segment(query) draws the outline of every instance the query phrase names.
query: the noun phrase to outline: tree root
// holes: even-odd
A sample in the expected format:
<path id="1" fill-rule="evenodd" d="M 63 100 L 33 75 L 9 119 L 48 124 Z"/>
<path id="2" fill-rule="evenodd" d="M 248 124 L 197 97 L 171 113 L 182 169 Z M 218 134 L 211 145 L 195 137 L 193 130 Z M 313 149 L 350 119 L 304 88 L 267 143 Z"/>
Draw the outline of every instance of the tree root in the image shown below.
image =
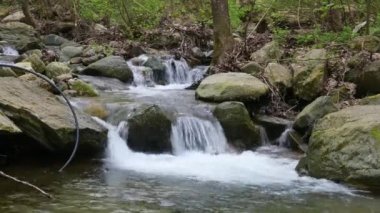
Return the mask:
<path id="1" fill-rule="evenodd" d="M 1 171 L 0 172 L 0 176 L 1 176 L 8 179 L 21 184 L 25 185 L 34 189 L 38 191 L 45 196 L 51 199 L 53 199 L 53 196 L 46 192 L 40 188 L 28 182 L 20 180 Z"/>

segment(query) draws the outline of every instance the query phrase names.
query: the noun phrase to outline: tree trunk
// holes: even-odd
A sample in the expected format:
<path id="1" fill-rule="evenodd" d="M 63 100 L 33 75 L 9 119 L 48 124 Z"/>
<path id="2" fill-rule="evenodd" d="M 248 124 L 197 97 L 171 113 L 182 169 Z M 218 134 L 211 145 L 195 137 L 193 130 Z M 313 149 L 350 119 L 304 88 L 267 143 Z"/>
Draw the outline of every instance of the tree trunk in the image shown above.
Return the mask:
<path id="1" fill-rule="evenodd" d="M 212 64 L 215 65 L 220 64 L 224 57 L 226 53 L 232 46 L 233 42 L 231 30 L 229 13 L 228 4 L 228 0 L 211 0 L 212 12 L 213 19 L 214 35 L 214 50 Z"/>
<path id="2" fill-rule="evenodd" d="M 37 27 L 37 24 L 30 11 L 29 3 L 28 0 L 19 0 L 19 2 L 21 5 L 22 10 L 25 16 L 26 23 L 34 27 L 34 28 Z"/>

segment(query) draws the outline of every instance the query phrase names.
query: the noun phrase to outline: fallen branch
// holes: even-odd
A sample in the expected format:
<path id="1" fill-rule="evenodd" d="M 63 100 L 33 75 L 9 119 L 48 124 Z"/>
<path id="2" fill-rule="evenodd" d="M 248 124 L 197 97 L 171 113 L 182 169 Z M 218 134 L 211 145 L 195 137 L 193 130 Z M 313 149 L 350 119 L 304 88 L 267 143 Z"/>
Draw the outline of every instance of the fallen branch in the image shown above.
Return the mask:
<path id="1" fill-rule="evenodd" d="M 18 183 L 20 183 L 27 186 L 32 188 L 38 191 L 44 195 L 45 196 L 51 199 L 53 198 L 53 196 L 36 186 L 28 182 L 20 180 L 1 171 L 0 172 L 0 176 L 4 177 L 5 178 L 9 179 Z"/>

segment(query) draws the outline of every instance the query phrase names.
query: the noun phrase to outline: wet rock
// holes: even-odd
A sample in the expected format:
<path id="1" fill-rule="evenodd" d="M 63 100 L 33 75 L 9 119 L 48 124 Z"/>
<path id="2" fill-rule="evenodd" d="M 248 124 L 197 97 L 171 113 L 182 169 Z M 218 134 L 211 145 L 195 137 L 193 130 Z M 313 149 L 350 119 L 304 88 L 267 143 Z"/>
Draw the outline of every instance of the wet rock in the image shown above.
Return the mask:
<path id="1" fill-rule="evenodd" d="M 255 116 L 254 119 L 255 123 L 264 127 L 267 133 L 269 139 L 272 141 L 280 137 L 283 132 L 290 126 L 291 126 L 292 122 L 288 120 L 281 118 L 272 116 L 262 115 L 257 115 L 259 116 Z"/>
<path id="2" fill-rule="evenodd" d="M 52 93 L 56 92 L 55 91 L 51 86 L 49 83 L 42 79 L 32 74 L 29 73 L 19 76 L 19 79 L 25 82 L 27 82 L 34 85 L 44 89 Z"/>
<path id="3" fill-rule="evenodd" d="M 94 55 L 89 57 L 83 58 L 81 58 L 81 60 L 83 64 L 83 65 L 87 66 L 98 61 L 98 60 L 102 58 L 100 55 Z"/>
<path id="4" fill-rule="evenodd" d="M 171 122 L 165 114 L 158 106 L 154 105 L 144 105 L 141 107 L 136 109 L 128 118 L 129 133 L 128 136 L 128 145 L 132 150 L 141 152 L 152 153 L 167 153 L 172 152 L 172 148 L 170 140 L 171 128 Z"/>
<path id="5" fill-rule="evenodd" d="M 64 63 L 58 62 L 52 62 L 46 66 L 46 76 L 50 78 L 54 78 L 63 74 L 66 74 L 71 73 L 71 69 Z"/>
<path id="6" fill-rule="evenodd" d="M 106 106 L 106 105 L 100 103 L 94 102 L 93 102 L 89 104 L 84 108 L 84 112 L 92 116 L 97 117 L 104 120 L 109 116 L 109 111 Z"/>
<path id="7" fill-rule="evenodd" d="M 129 67 L 127 63 L 122 57 L 118 56 L 109 56 L 89 65 L 89 66 L 82 71 L 81 74 L 88 75 L 96 76 L 100 76 L 119 79 L 120 81 L 128 83 L 133 81 L 133 74 Z"/>
<path id="8" fill-rule="evenodd" d="M 301 132 L 305 132 L 308 129 L 312 128 L 315 122 L 319 119 L 330 113 L 338 111 L 338 109 L 334 104 L 332 98 L 328 96 L 323 96 L 318 98 L 310 104 L 305 107 L 297 116 L 294 123 L 293 128 Z"/>
<path id="9" fill-rule="evenodd" d="M 286 67 L 280 64 L 276 63 L 269 63 L 267 67 L 265 68 L 264 75 L 272 85 L 273 85 L 280 88 L 290 88 L 292 85 L 292 74 L 290 70 Z"/>
<path id="10" fill-rule="evenodd" d="M 52 152 L 63 152 L 71 150 L 75 141 L 75 128 L 72 115 L 68 107 L 59 101 L 55 96 L 39 87 L 16 78 L 0 78 L 0 108 L 8 118 L 12 120 L 23 133 L 36 140 L 44 147 Z M 77 113 L 80 125 L 80 133 L 81 139 L 79 149 L 84 154 L 92 154 L 97 153 L 103 150 L 107 136 L 106 131 L 89 117 L 78 111 Z"/>
<path id="11" fill-rule="evenodd" d="M 156 83 L 161 84 L 165 84 L 166 82 L 166 68 L 161 59 L 155 56 L 150 56 L 143 65 L 144 66 L 151 68 L 153 70 L 154 80 Z"/>
<path id="12" fill-rule="evenodd" d="M 240 102 L 225 102 L 216 106 L 214 113 L 215 116 L 219 121 L 224 130 L 227 139 L 229 143 L 239 150 L 249 150 L 257 147 L 261 145 L 260 136 L 260 131 L 258 127 L 254 125 L 244 104 Z"/>
<path id="13" fill-rule="evenodd" d="M 326 58 L 327 52 L 323 49 L 313 49 L 303 56 L 301 56 L 296 59 L 296 63 L 292 64 L 292 67 L 294 71 L 293 85 L 294 91 L 296 96 L 305 100 L 310 101 L 317 97 L 322 92 L 324 79 L 326 71 Z"/>
<path id="14" fill-rule="evenodd" d="M 267 94 L 269 89 L 268 86 L 263 83 L 255 77 L 245 73 L 221 73 L 219 74 L 211 75 L 203 80 L 199 86 L 196 91 L 196 97 L 201 100 L 216 102 L 231 101 L 238 101 L 247 102 L 256 100 L 263 96 Z"/>
<path id="15" fill-rule="evenodd" d="M 306 170 L 310 176 L 354 184 L 376 190 L 380 189 L 380 112 L 380 106 L 353 106 L 325 116 L 315 125 L 310 141 L 306 158 L 299 165 L 299 170 Z"/>
<path id="16" fill-rule="evenodd" d="M 251 60 L 256 62 L 265 66 L 269 63 L 272 62 L 276 62 L 283 56 L 284 52 L 276 41 L 273 41 L 266 44 L 266 45 L 259 50 L 255 52 L 251 55 Z"/>
<path id="17" fill-rule="evenodd" d="M 43 46 L 40 40 L 36 30 L 32 27 L 23 23 L 17 22 L 8 22 L 10 23 L 0 24 L 0 37 L 1 39 L 6 41 L 11 45 L 15 47 L 19 52 L 24 52 L 31 49 L 39 49 Z"/>
<path id="18" fill-rule="evenodd" d="M 75 80 L 69 81 L 69 84 L 71 89 L 76 91 L 78 96 L 93 97 L 99 96 L 96 90 L 89 84 L 81 80 L 77 79 Z"/>

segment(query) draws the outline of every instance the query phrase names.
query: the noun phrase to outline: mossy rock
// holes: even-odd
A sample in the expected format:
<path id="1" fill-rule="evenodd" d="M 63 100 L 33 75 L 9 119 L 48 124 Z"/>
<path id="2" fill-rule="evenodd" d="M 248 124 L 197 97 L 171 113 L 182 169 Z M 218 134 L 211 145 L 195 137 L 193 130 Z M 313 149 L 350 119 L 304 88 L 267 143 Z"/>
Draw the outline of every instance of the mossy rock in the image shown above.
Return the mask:
<path id="1" fill-rule="evenodd" d="M 71 73 L 71 69 L 69 68 L 67 64 L 59 62 L 51 62 L 51 63 L 47 65 L 45 71 L 46 69 L 46 76 L 50 78 L 55 78 L 61 75 Z"/>
<path id="2" fill-rule="evenodd" d="M 95 103 L 90 103 L 89 105 L 84 108 L 84 112 L 92 116 L 97 117 L 104 120 L 109 116 L 109 112 L 106 106 L 106 105 L 99 103 L 93 102 Z"/>
<path id="3" fill-rule="evenodd" d="M 318 98 L 314 101 L 305 107 L 297 116 L 293 125 L 293 128 L 302 132 L 306 131 L 308 129 L 312 128 L 314 124 L 317 120 L 330 113 L 338 111 L 338 109 L 335 105 L 332 98 L 328 96 L 323 96 Z"/>
<path id="4" fill-rule="evenodd" d="M 266 45 L 251 55 L 251 60 L 263 65 L 264 66 L 271 62 L 277 62 L 280 60 L 284 53 L 283 49 L 280 46 L 277 41 L 273 41 L 266 44 Z"/>
<path id="5" fill-rule="evenodd" d="M 292 72 L 286 67 L 280 64 L 276 63 L 269 63 L 267 67 L 265 68 L 264 75 L 268 80 L 271 84 L 279 88 L 290 88 L 292 85 Z"/>
<path id="6" fill-rule="evenodd" d="M 376 94 L 378 95 L 368 96 L 360 100 L 359 103 L 361 105 L 380 105 L 380 94 Z"/>
<path id="7" fill-rule="evenodd" d="M 45 73 L 46 66 L 45 64 L 37 54 L 33 53 L 34 54 L 30 54 L 24 61 L 26 62 L 30 62 L 32 66 L 33 70 L 39 73 Z"/>
<path id="8" fill-rule="evenodd" d="M 3 40 L 8 42 L 8 44 L 12 45 L 20 52 L 24 52 L 31 49 L 39 49 L 43 47 L 37 32 L 35 29 L 28 25 L 20 22 L 7 22 L 9 23 L 0 24 L 0 38 Z"/>
<path id="9" fill-rule="evenodd" d="M 153 71 L 153 73 L 154 81 L 159 84 L 166 84 L 166 68 L 161 59 L 155 56 L 150 56 L 143 64 L 143 66 L 151 68 Z"/>
<path id="10" fill-rule="evenodd" d="M 303 56 L 301 56 L 296 59 L 296 63 L 292 64 L 292 67 L 294 71 L 293 86 L 295 95 L 304 100 L 310 101 L 317 97 L 322 92 L 325 75 L 327 72 L 326 68 L 326 64 L 327 60 L 326 61 L 327 54 L 326 50 L 322 49 L 313 49 Z"/>
<path id="11" fill-rule="evenodd" d="M 214 113 L 213 113 L 218 120 L 221 124 L 225 133 L 228 142 L 236 148 L 240 150 L 248 150 L 253 149 L 261 145 L 260 136 L 260 132 L 259 128 L 255 125 L 251 119 L 247 110 L 243 103 L 239 102 L 225 102 L 216 106 Z"/>
<path id="12" fill-rule="evenodd" d="M 241 72 L 249 74 L 257 77 L 262 73 L 264 72 L 264 68 L 259 64 L 255 62 L 251 61 L 252 62 L 249 62 L 240 67 Z"/>
<path id="13" fill-rule="evenodd" d="M 307 171 L 310 176 L 348 183 L 366 187 L 372 190 L 380 190 L 380 106 L 369 106 L 353 106 L 327 115 L 317 122 L 315 126 L 310 140 L 306 158 L 299 167 Z"/>
<path id="14" fill-rule="evenodd" d="M 211 75 L 203 80 L 199 86 L 196 91 L 196 97 L 201 100 L 209 101 L 214 102 L 235 101 L 248 102 L 257 100 L 261 97 L 265 95 L 269 92 L 269 87 L 257 78 L 248 74 L 244 73 L 221 73 L 219 74 Z"/>
<path id="15" fill-rule="evenodd" d="M 99 96 L 98 95 L 97 91 L 93 88 L 93 86 L 81 80 L 77 79 L 70 83 L 70 85 L 71 89 L 76 91 L 78 96 L 93 97 Z"/>
<path id="16" fill-rule="evenodd" d="M 350 42 L 351 48 L 358 51 L 362 51 L 363 50 L 374 53 L 380 50 L 380 38 L 372 35 L 364 35 L 366 36 L 361 36 L 357 37 Z"/>

